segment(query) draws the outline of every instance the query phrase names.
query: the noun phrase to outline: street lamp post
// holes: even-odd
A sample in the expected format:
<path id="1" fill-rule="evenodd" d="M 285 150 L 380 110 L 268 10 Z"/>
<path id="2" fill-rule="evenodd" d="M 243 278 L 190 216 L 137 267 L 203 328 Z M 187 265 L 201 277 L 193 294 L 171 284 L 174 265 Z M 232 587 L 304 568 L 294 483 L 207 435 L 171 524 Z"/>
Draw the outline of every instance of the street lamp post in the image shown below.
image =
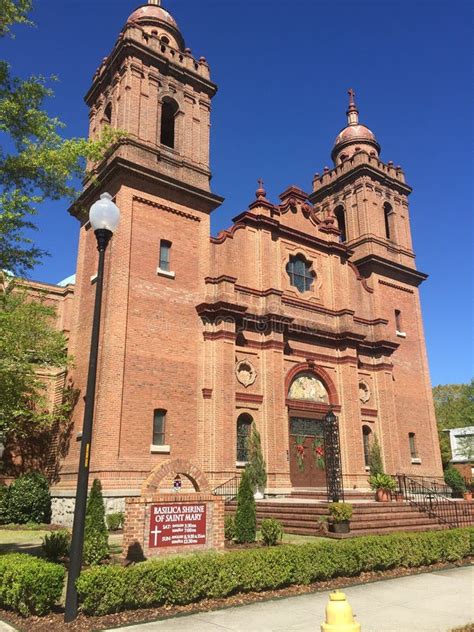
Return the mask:
<path id="1" fill-rule="evenodd" d="M 100 326 L 105 252 L 108 244 L 119 223 L 120 211 L 114 203 L 110 194 L 104 192 L 90 210 L 89 219 L 95 233 L 99 255 L 91 341 L 83 423 L 73 526 L 65 610 L 65 621 L 69 622 L 76 618 L 78 606 L 78 598 L 75 584 L 81 570 L 82 564 L 83 544 L 89 473 L 92 433 L 95 399 L 96 379 Z"/>
<path id="2" fill-rule="evenodd" d="M 325 466 L 326 471 L 327 493 L 328 501 L 335 502 L 344 501 L 343 479 L 342 470 L 340 448 L 339 427 L 337 418 L 333 411 L 329 410 L 324 419 Z"/>

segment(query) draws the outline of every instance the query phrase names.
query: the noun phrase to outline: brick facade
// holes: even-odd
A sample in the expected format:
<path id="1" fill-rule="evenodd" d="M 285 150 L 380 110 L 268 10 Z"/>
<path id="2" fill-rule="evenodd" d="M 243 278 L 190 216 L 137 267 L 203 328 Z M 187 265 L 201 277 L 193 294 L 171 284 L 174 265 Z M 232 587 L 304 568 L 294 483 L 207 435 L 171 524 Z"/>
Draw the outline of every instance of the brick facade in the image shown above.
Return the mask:
<path id="1" fill-rule="evenodd" d="M 333 150 L 334 167 L 314 176 L 312 193 L 290 186 L 275 204 L 267 200 L 262 183 L 248 209 L 236 216 L 232 228 L 210 238 L 210 214 L 223 200 L 210 191 L 209 140 L 211 101 L 216 91 L 206 60 L 192 58 L 171 15 L 153 4 L 131 14 L 112 51 L 97 71 L 85 100 L 90 108 L 90 135 L 95 138 L 107 123 L 128 133 L 100 165 L 91 165 L 97 181 L 87 183 L 79 203 L 70 210 L 81 223 L 70 347 L 75 359 L 74 383 L 84 395 L 95 285 L 91 281 L 97 266 L 95 240 L 84 213 L 104 190 L 112 194 L 121 211 L 121 224 L 107 251 L 101 341 L 90 476 L 100 477 L 107 493 L 139 494 L 143 481 L 153 469 L 171 458 L 186 459 L 203 469 L 213 487 L 237 474 L 237 418 L 244 412 L 254 420 L 260 432 L 267 467 L 269 492 L 284 493 L 298 485 L 289 474 L 295 440 L 290 435 L 290 418 L 320 421 L 331 407 L 339 417 L 345 485 L 366 487 L 363 426 L 379 436 L 387 472 L 440 476 L 441 465 L 426 354 L 418 286 L 427 277 L 415 269 L 407 199 L 411 191 L 400 168 L 379 159 L 380 148 L 371 131 L 358 123 L 358 111 L 351 95 L 347 124 Z M 56 492 L 74 489 L 79 444 L 73 441 Z M 291 381 L 303 375 L 322 392 L 319 399 L 290 399 Z M 305 262 L 312 282 L 303 292 L 291 283 L 287 267 L 293 258 Z M 174 148 L 163 143 L 160 133 L 166 100 L 174 102 Z M 156 409 L 166 410 L 165 445 L 152 448 L 153 416 Z M 158 270 L 161 239 L 171 243 L 169 271 Z M 83 398 L 75 409 L 75 431 L 82 429 Z M 409 433 L 415 433 L 416 456 L 410 448 Z"/>

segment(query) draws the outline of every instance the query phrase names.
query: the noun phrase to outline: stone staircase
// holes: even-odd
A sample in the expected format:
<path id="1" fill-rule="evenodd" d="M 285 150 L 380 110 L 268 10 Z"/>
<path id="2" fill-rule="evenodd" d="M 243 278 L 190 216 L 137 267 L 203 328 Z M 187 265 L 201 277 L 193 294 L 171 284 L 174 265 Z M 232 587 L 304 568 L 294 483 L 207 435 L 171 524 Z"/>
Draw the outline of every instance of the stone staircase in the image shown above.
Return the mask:
<path id="1" fill-rule="evenodd" d="M 403 531 L 423 531 L 446 528 L 446 526 L 405 502 L 396 502 L 382 503 L 366 501 L 353 504 L 353 515 L 351 521 L 351 536 L 363 535 L 384 534 Z M 257 501 L 257 520 L 259 524 L 264 518 L 276 518 L 282 523 L 286 533 L 302 535 L 317 535 L 317 524 L 319 519 L 328 515 L 328 503 L 315 501 L 300 502 L 294 497 L 286 501 L 282 499 Z M 234 514 L 236 507 L 236 501 L 226 504 L 226 515 Z"/>

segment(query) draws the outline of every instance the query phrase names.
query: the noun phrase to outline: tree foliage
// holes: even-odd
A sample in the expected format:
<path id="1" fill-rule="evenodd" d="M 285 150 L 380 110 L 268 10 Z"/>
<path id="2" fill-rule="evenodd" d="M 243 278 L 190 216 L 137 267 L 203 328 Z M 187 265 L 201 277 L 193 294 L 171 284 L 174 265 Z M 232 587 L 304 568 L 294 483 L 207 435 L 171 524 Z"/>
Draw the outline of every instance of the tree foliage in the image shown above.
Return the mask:
<path id="1" fill-rule="evenodd" d="M 7 437 L 11 434 L 20 439 L 35 431 L 50 428 L 53 423 L 69 413 L 69 406 L 50 407 L 46 399 L 47 373 L 49 368 L 67 368 L 66 339 L 54 326 L 55 312 L 41 297 L 34 301 L 29 299 L 25 289 L 11 282 L 8 286 L 0 290 L 0 437 Z"/>
<path id="2" fill-rule="evenodd" d="M 71 201 L 78 195 L 73 184 L 85 175 L 86 159 L 97 161 L 105 155 L 113 143 L 124 134 L 107 128 L 101 138 L 94 141 L 81 138 L 65 139 L 59 134 L 65 125 L 56 117 L 50 117 L 44 108 L 44 101 L 53 95 L 50 85 L 55 77 L 34 76 L 24 79 L 12 76 L 9 63 L 0 59 L 0 268 L 21 275 L 32 269 L 45 253 L 35 246 L 29 234 L 35 228 L 34 219 L 39 205 L 47 199 L 67 198 Z M 31 0 L 0 0 L 0 37 L 11 32 L 11 27 L 16 23 L 29 24 L 27 15 L 31 7 Z"/>
<path id="3" fill-rule="evenodd" d="M 474 425 L 474 378 L 469 384 L 455 384 L 439 385 L 433 388 L 433 396 L 440 443 L 441 455 L 443 466 L 446 467 L 452 457 L 448 434 L 442 431 L 454 428 L 461 428 Z"/>

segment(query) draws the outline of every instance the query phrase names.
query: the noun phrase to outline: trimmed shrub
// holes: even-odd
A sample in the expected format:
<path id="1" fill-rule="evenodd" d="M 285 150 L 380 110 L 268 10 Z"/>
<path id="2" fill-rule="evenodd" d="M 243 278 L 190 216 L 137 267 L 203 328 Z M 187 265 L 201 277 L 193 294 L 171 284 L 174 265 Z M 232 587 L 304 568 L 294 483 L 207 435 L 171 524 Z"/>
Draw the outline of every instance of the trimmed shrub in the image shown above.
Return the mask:
<path id="1" fill-rule="evenodd" d="M 0 525 L 7 524 L 9 523 L 8 508 L 8 488 L 5 484 L 1 483 L 0 486 Z"/>
<path id="2" fill-rule="evenodd" d="M 466 491 L 466 485 L 464 479 L 461 474 L 456 468 L 450 466 L 445 469 L 444 474 L 444 478 L 447 485 L 451 488 L 454 493 L 461 494 Z"/>
<path id="3" fill-rule="evenodd" d="M 261 537 L 262 541 L 265 546 L 274 546 L 278 544 L 282 539 L 283 535 L 283 528 L 281 522 L 277 520 L 272 518 L 262 520 L 260 527 Z"/>
<path id="4" fill-rule="evenodd" d="M 62 530 L 54 531 L 44 536 L 42 543 L 42 549 L 47 559 L 53 562 L 57 562 L 65 557 L 69 555 L 69 549 L 71 541 L 71 535 L 69 531 L 65 529 L 60 529 Z"/>
<path id="5" fill-rule="evenodd" d="M 264 489 L 267 481 L 266 466 L 263 456 L 261 445 L 261 437 L 256 427 L 255 421 L 252 424 L 250 433 L 247 439 L 247 450 L 249 463 L 247 467 L 249 474 L 253 491 L 262 490 Z"/>
<path id="6" fill-rule="evenodd" d="M 65 573 L 64 567 L 37 558 L 26 554 L 7 554 L 0 557 L 0 606 L 14 610 L 24 616 L 35 615 L 46 615 L 59 602 L 63 588 Z"/>
<path id="7" fill-rule="evenodd" d="M 122 528 L 124 523 L 124 512 L 117 512 L 106 515 L 106 521 L 107 527 L 109 531 L 116 531 Z"/>
<path id="8" fill-rule="evenodd" d="M 370 474 L 371 476 L 384 473 L 384 469 L 383 464 L 380 444 L 379 444 L 377 435 L 375 434 L 369 450 L 369 458 Z"/>
<path id="9" fill-rule="evenodd" d="M 95 478 L 90 492 L 87 505 L 84 535 L 83 559 L 85 564 L 90 565 L 98 564 L 103 560 L 108 557 L 108 533 L 105 521 L 105 510 L 100 480 Z"/>
<path id="10" fill-rule="evenodd" d="M 90 614 L 102 615 L 128 609 L 159 607 L 165 605 L 182 605 L 196 602 L 207 597 L 218 598 L 238 593 L 276 589 L 291 585 L 305 584 L 337 577 L 358 575 L 363 571 L 384 570 L 396 567 L 415 567 L 440 561 L 454 561 L 470 555 L 474 528 L 440 531 L 395 534 L 386 536 L 369 536 L 334 542 L 295 545 L 230 552 L 224 555 L 210 553 L 148 561 L 127 567 L 107 566 L 88 569 L 82 572 L 77 582 L 78 592 L 83 611 Z"/>
<path id="11" fill-rule="evenodd" d="M 235 518 L 235 538 L 238 543 L 243 543 L 254 542 L 256 537 L 256 508 L 253 489 L 249 473 L 246 468 L 242 475 L 239 487 L 237 501 L 237 506 Z"/>
<path id="12" fill-rule="evenodd" d="M 24 524 L 29 522 L 38 523 L 49 523 L 51 514 L 51 499 L 47 479 L 41 474 L 36 472 L 32 472 L 23 475 L 16 479 L 9 487 L 3 499 L 4 508 L 2 512 L 5 516 L 1 519 L 6 523 Z"/>
<path id="13" fill-rule="evenodd" d="M 234 516 L 225 516 L 224 530 L 225 540 L 230 541 L 234 540 L 236 535 L 235 518 Z"/>

